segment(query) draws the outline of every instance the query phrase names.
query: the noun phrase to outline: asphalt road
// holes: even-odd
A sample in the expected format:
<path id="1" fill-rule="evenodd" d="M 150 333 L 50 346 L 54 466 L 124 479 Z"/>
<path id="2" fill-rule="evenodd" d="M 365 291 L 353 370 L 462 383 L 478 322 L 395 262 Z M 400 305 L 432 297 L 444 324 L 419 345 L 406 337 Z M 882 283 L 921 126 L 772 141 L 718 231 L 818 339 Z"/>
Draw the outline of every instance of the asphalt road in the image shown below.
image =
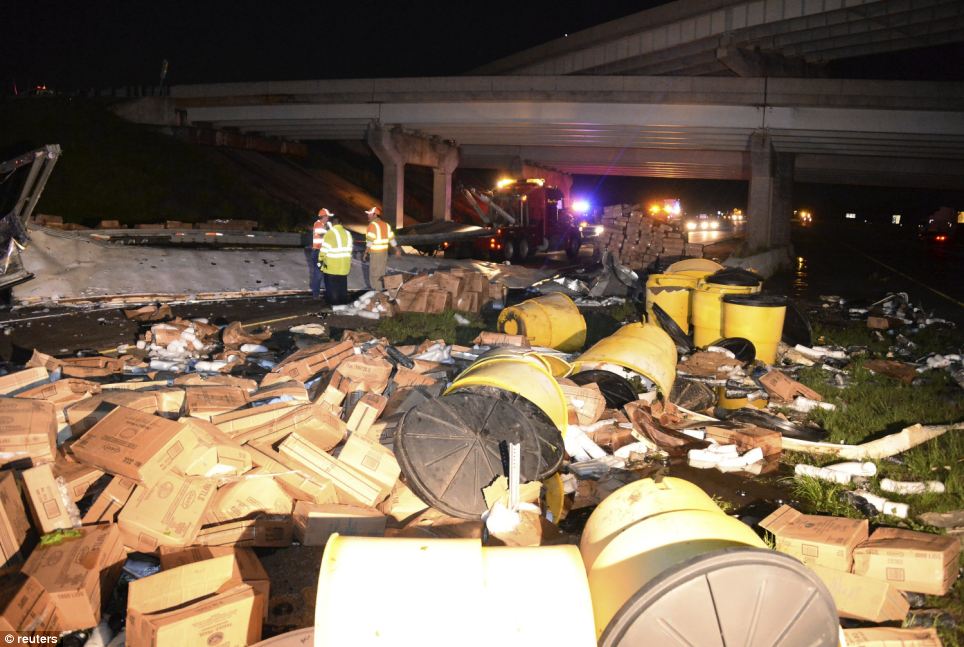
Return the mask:
<path id="1" fill-rule="evenodd" d="M 792 272 L 774 277 L 767 286 L 772 289 L 786 292 L 796 299 L 817 300 L 820 295 L 837 295 L 854 302 L 877 300 L 889 292 L 907 292 L 912 302 L 939 316 L 964 326 L 964 248 L 960 245 L 929 243 L 919 239 L 915 232 L 894 226 L 857 223 L 849 224 L 815 224 L 808 227 L 795 226 L 793 232 L 795 266 Z"/>

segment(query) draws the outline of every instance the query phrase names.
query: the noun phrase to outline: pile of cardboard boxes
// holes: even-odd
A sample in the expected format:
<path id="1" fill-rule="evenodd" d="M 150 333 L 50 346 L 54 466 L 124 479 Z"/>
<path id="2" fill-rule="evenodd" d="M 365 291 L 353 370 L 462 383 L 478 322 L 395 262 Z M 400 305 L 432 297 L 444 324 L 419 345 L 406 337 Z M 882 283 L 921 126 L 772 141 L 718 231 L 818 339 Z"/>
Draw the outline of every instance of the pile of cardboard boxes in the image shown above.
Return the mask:
<path id="1" fill-rule="evenodd" d="M 961 547 L 959 538 L 895 528 L 881 527 L 868 536 L 868 520 L 803 514 L 788 505 L 784 505 L 759 524 L 774 535 L 777 550 L 793 556 L 809 566 L 827 586 L 842 617 L 874 622 L 903 621 L 909 610 L 909 603 L 900 591 L 945 595 L 958 577 L 958 563 Z"/>
<path id="2" fill-rule="evenodd" d="M 703 245 L 687 243 L 685 234 L 675 225 L 648 215 L 642 206 L 622 205 L 612 205 L 604 208 L 602 223 L 605 230 L 600 239 L 603 248 L 609 250 L 621 263 L 633 269 L 646 268 L 661 259 L 684 256 L 691 257 L 703 257 Z"/>
<path id="3" fill-rule="evenodd" d="M 409 276 L 402 274 L 386 275 L 383 280 L 388 297 L 393 300 L 398 312 L 440 313 L 449 309 L 469 313 L 479 313 L 484 305 L 492 301 L 504 301 L 507 287 L 503 281 L 491 281 L 480 272 L 459 268 L 455 268 L 447 271 L 441 271 L 428 275 Z"/>
<path id="4" fill-rule="evenodd" d="M 441 387 L 439 364 L 412 360 L 410 369 L 390 362 L 381 343 L 358 344 L 350 340 L 320 344 L 294 352 L 258 381 L 232 376 L 181 375 L 176 385 L 142 379 L 104 384 L 69 377 L 51 383 L 45 367 L 33 367 L 0 378 L 0 549 L 7 574 L 0 599 L 0 628 L 12 631 L 73 631 L 96 626 L 130 551 L 159 555 L 162 571 L 130 583 L 127 610 L 127 645 L 183 644 L 250 644 L 260 639 L 270 584 L 250 548 L 322 545 L 333 532 L 383 535 L 389 518 L 403 520 L 427 508 L 399 482 L 400 469 L 391 450 L 380 442 L 384 425 L 378 418 L 418 388 Z M 417 355 L 420 346 L 400 349 Z"/>

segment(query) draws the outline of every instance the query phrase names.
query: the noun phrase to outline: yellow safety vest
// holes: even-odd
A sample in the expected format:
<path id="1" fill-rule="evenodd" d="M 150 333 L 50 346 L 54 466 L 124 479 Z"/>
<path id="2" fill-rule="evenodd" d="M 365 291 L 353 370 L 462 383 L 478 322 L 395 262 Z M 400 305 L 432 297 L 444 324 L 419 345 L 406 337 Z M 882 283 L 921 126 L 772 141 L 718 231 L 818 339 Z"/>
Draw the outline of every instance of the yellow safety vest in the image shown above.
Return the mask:
<path id="1" fill-rule="evenodd" d="M 339 275 L 348 275 L 351 267 L 352 241 L 350 233 L 340 225 L 335 225 L 324 235 L 319 253 L 319 260 L 322 264 L 322 271 L 328 274 Z"/>
<path id="2" fill-rule="evenodd" d="M 387 251 L 388 247 L 395 244 L 394 240 L 395 236 L 394 232 L 389 224 L 377 218 L 369 224 L 366 235 L 367 248 L 371 252 L 382 252 Z"/>

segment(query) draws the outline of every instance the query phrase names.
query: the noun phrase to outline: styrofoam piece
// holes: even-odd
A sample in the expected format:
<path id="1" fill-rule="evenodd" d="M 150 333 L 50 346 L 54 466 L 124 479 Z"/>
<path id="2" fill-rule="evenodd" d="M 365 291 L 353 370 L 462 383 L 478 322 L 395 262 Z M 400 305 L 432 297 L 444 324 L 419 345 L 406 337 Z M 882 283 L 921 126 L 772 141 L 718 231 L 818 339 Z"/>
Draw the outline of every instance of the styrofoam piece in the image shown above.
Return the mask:
<path id="1" fill-rule="evenodd" d="M 945 484 L 938 481 L 911 482 L 903 481 L 897 481 L 885 478 L 880 480 L 880 488 L 884 491 L 904 495 L 912 495 L 928 493 L 945 493 Z"/>
<path id="2" fill-rule="evenodd" d="M 875 463 L 868 461 L 863 462 L 853 461 L 839 463 L 825 466 L 826 469 L 849 473 L 853 476 L 867 477 L 868 478 L 877 475 L 877 467 Z"/>

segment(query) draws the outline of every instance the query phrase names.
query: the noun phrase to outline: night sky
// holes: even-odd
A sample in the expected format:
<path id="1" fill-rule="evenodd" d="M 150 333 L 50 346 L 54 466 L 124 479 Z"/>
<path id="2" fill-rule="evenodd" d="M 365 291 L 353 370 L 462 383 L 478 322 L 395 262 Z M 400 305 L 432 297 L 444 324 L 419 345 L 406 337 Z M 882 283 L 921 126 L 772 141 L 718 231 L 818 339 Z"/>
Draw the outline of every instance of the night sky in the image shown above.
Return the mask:
<path id="1" fill-rule="evenodd" d="M 59 91 L 157 84 L 162 59 L 170 61 L 167 84 L 264 80 L 459 75 L 490 61 L 591 26 L 662 4 L 667 0 L 647 0 L 488 2 L 353 0 L 342 2 L 271 0 L 118 1 L 8 0 L 4 7 L 5 28 L 0 44 L 0 96 L 42 84 Z M 834 77 L 964 80 L 964 66 L 953 63 L 964 59 L 964 43 L 834 63 L 827 70 Z M 679 194 L 700 210 L 745 201 L 745 183 L 585 177 L 577 179 L 577 187 L 613 201 L 630 201 L 655 193 Z M 961 202 L 961 193 L 875 190 L 802 185 L 796 187 L 800 202 L 825 211 L 855 199 L 883 212 L 897 208 L 926 214 L 941 203 Z"/>

